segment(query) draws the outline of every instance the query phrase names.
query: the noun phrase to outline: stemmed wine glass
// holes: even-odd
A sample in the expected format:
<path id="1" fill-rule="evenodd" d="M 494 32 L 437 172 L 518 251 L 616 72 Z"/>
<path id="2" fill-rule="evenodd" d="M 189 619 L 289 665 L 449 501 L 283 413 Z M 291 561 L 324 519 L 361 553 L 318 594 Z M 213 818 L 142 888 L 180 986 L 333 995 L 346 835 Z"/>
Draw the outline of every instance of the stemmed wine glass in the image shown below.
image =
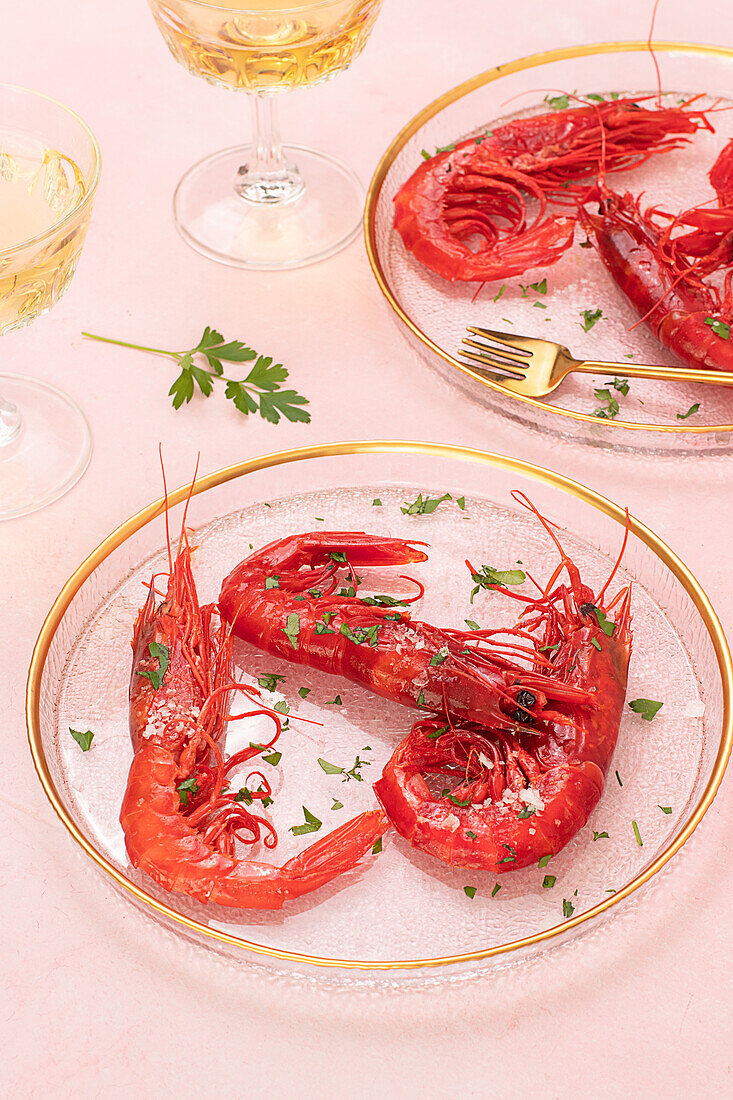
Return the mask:
<path id="1" fill-rule="evenodd" d="M 299 146 L 283 147 L 278 133 L 277 94 L 328 80 L 346 67 L 363 48 L 379 12 L 382 0 L 304 0 L 288 5 L 286 0 L 229 0 L 225 5 L 202 0 L 149 0 L 155 20 L 174 57 L 192 72 L 219 86 L 250 93 L 253 125 L 252 144 L 220 151 L 199 162 L 184 175 L 175 193 L 174 210 L 177 227 L 186 241 L 204 255 L 223 263 L 249 268 L 278 269 L 298 267 L 330 256 L 348 244 L 360 229 L 364 190 L 352 170 L 326 154 Z"/>
<path id="2" fill-rule="evenodd" d="M 0 85 L 0 335 L 22 326 L 51 309 L 70 283 L 82 248 L 91 215 L 100 169 L 100 149 L 91 131 L 75 113 L 49 97 L 10 85 Z M 0 373 L 0 520 L 29 513 L 55 500 L 75 484 L 86 469 L 91 453 L 91 438 L 87 422 L 75 402 L 51 384 L 16 374 Z"/>

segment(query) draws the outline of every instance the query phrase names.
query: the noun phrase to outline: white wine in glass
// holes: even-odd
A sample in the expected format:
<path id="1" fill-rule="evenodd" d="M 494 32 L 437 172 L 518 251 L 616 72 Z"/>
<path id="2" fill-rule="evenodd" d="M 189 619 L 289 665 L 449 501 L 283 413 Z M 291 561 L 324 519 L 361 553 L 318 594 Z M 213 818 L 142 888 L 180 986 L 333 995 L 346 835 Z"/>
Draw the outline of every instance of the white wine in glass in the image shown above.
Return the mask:
<path id="1" fill-rule="evenodd" d="M 349 243 L 359 231 L 364 191 L 352 171 L 332 157 L 297 145 L 283 149 L 278 132 L 276 106 L 278 93 L 319 83 L 341 72 L 363 48 L 377 16 L 382 0 L 306 0 L 288 5 L 280 0 L 230 0 L 225 6 L 202 0 L 150 0 L 155 19 L 173 55 L 190 71 L 219 86 L 250 93 L 254 128 L 252 144 L 221 151 L 196 164 L 181 180 L 173 200 L 176 223 L 186 242 L 210 258 L 237 266 L 266 269 L 293 268 L 328 257 Z"/>
<path id="2" fill-rule="evenodd" d="M 0 335 L 29 323 L 53 306 L 70 283 L 85 239 L 99 175 L 100 159 L 96 140 L 78 116 L 50 98 L 17 87 L 0 85 Z M 26 514 L 52 502 L 75 484 L 86 468 L 91 452 L 91 438 L 85 418 L 73 400 L 50 384 L 15 374 L 0 374 L 0 520 Z"/>

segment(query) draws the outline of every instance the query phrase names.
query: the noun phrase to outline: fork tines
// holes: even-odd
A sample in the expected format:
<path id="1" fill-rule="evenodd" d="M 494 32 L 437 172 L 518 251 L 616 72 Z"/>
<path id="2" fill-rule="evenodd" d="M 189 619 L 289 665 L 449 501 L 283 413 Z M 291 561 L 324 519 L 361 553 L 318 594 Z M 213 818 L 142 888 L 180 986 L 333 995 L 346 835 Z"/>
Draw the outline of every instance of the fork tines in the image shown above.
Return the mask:
<path id="1" fill-rule="evenodd" d="M 482 339 L 478 340 L 463 337 L 462 344 L 474 351 L 459 349 L 459 353 L 466 358 L 505 376 L 522 378 L 524 370 L 528 367 L 533 353 L 522 337 L 485 328 L 469 326 L 467 332 Z"/>

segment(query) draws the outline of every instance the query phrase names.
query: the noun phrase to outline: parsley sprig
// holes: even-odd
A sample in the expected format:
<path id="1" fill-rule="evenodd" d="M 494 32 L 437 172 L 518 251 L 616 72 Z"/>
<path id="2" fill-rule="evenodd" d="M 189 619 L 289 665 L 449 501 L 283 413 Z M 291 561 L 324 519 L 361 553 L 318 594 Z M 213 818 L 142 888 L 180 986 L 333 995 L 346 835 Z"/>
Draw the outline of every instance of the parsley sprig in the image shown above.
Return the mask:
<path id="1" fill-rule="evenodd" d="M 236 408 L 245 415 L 258 412 L 269 423 L 278 424 L 282 416 L 292 422 L 310 423 L 311 415 L 300 406 L 308 404 L 308 400 L 293 390 L 284 390 L 280 387 L 288 377 L 288 371 L 281 363 L 273 363 L 272 357 L 260 355 L 253 349 L 238 340 L 226 342 L 218 331 L 207 325 L 196 347 L 180 352 L 140 345 L 83 332 L 84 337 L 168 357 L 176 362 L 180 370 L 169 391 L 175 410 L 191 401 L 197 388 L 203 397 L 210 397 L 217 381 L 225 383 L 225 397 L 233 402 Z M 243 363 L 255 361 L 246 377 L 238 379 L 224 376 L 224 363 Z"/>

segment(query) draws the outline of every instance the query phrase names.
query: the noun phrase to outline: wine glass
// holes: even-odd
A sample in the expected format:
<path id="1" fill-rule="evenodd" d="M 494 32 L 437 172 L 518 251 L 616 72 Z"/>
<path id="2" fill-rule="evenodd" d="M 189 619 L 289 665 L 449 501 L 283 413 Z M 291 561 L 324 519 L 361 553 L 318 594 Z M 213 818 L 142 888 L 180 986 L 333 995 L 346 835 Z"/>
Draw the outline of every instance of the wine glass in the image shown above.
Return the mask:
<path id="1" fill-rule="evenodd" d="M 51 309 L 70 283 L 81 251 L 91 215 L 100 169 L 100 149 L 91 131 L 75 113 L 49 97 L 18 87 L 0 84 L 0 335 L 22 326 Z M 86 420 L 74 401 L 51 384 L 11 373 L 0 373 L 0 520 L 33 512 L 61 496 L 80 479 L 91 456 L 91 437 Z"/>
<path id="2" fill-rule="evenodd" d="M 288 5 L 286 0 L 229 0 L 225 5 L 199 0 L 149 0 L 155 20 L 174 57 L 190 71 L 219 86 L 250 93 L 254 134 L 250 145 L 217 152 L 190 168 L 178 185 L 174 199 L 175 224 L 186 241 L 199 252 L 222 263 L 254 269 L 280 269 L 297 267 L 329 257 L 349 243 L 360 229 L 364 192 L 355 174 L 341 162 L 321 152 L 298 146 L 282 147 L 278 129 L 277 94 L 324 81 L 346 68 L 363 48 L 379 12 L 382 0 L 302 0 Z"/>

